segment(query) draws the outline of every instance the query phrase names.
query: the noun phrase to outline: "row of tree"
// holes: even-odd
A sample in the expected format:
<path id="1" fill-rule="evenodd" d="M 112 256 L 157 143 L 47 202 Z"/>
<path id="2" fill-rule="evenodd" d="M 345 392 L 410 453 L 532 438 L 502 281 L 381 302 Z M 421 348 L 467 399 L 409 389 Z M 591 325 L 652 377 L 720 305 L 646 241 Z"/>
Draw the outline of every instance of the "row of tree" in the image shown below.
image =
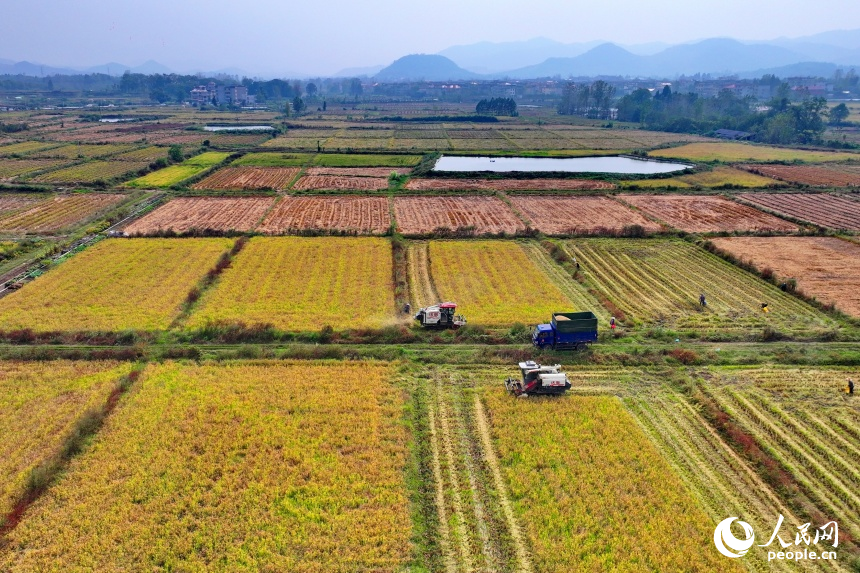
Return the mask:
<path id="1" fill-rule="evenodd" d="M 518 115 L 516 101 L 512 98 L 500 98 L 481 99 L 476 106 L 476 113 L 480 115 L 505 116 L 509 116 L 514 117 Z"/>
<path id="2" fill-rule="evenodd" d="M 611 119 L 612 105 L 615 93 L 615 87 L 604 81 L 600 80 L 589 85 L 585 84 L 568 84 L 564 89 L 561 102 L 558 107 L 558 113 L 566 115 L 578 115 L 594 119 Z"/>

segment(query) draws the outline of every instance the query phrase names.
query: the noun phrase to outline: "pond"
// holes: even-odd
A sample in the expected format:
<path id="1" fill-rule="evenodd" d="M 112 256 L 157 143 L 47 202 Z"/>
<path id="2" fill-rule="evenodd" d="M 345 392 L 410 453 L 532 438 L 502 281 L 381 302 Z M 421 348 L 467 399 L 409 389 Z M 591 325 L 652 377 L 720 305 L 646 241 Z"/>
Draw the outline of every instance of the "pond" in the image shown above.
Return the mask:
<path id="1" fill-rule="evenodd" d="M 691 165 L 617 156 L 561 158 L 527 157 L 479 157 L 443 156 L 437 162 L 433 170 L 439 172 L 559 172 L 639 174 L 652 174 L 669 173 L 692 168 Z"/>
<path id="2" fill-rule="evenodd" d="M 221 131 L 256 131 L 273 130 L 274 127 L 267 125 L 208 125 L 203 128 L 206 131 L 214 132 Z"/>

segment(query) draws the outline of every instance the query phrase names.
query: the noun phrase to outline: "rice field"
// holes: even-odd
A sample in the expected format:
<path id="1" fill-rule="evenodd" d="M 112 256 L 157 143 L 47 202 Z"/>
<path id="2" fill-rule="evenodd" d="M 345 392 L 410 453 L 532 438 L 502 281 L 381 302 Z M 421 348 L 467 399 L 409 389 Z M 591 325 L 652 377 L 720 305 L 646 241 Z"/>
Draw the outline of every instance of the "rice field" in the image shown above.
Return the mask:
<path id="1" fill-rule="evenodd" d="M 812 163 L 850 160 L 860 158 L 860 154 L 824 151 L 810 151 L 786 148 L 782 148 L 742 143 L 695 142 L 678 147 L 657 150 L 649 152 L 650 156 L 655 157 L 681 159 L 693 161 L 734 163 L 749 161 L 753 162 L 800 161 Z"/>
<path id="2" fill-rule="evenodd" d="M 0 214 L 0 232 L 19 233 L 55 233 L 82 223 L 111 208 L 124 201 L 127 197 L 121 194 L 87 193 L 75 193 L 66 195 L 55 195 L 35 203 L 28 208 L 20 209 L 8 214 Z"/>
<path id="3" fill-rule="evenodd" d="M 228 157 L 229 153 L 215 152 L 206 152 L 186 160 L 182 163 L 164 168 L 128 182 L 128 186 L 141 188 L 154 187 L 170 187 L 202 173 L 220 163 Z"/>

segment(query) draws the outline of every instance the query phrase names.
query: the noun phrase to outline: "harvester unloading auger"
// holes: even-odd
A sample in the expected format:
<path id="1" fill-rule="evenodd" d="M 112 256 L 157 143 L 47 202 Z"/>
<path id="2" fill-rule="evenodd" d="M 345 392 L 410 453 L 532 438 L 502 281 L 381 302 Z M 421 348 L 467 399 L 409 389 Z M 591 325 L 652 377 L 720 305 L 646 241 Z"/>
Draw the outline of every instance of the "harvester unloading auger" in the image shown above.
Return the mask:
<path id="1" fill-rule="evenodd" d="M 466 319 L 461 315 L 455 313 L 457 305 L 452 302 L 444 302 L 436 305 L 425 307 L 420 309 L 414 318 L 425 328 L 450 328 L 455 329 L 466 324 Z"/>

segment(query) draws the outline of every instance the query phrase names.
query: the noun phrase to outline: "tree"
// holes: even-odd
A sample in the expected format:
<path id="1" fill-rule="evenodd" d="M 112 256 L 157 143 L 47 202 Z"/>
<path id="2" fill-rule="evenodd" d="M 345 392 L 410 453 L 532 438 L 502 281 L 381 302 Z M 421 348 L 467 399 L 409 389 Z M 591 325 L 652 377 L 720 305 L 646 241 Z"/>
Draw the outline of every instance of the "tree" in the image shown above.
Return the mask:
<path id="1" fill-rule="evenodd" d="M 495 116 L 502 115 L 508 115 L 514 117 L 518 115 L 517 109 L 517 105 L 514 99 L 510 98 L 493 98 L 489 100 L 483 99 L 476 105 L 476 113 L 482 115 L 491 115 Z"/>
<path id="2" fill-rule="evenodd" d="M 349 91 L 350 95 L 357 97 L 363 94 L 363 87 L 360 79 L 356 78 L 351 78 L 349 85 Z"/>
<path id="3" fill-rule="evenodd" d="M 296 97 L 300 97 L 302 94 L 302 86 L 300 81 L 296 80 L 295 80 L 292 85 L 292 90 Z"/>
<path id="4" fill-rule="evenodd" d="M 178 163 L 184 160 L 184 156 L 182 152 L 182 149 L 180 145 L 170 145 L 168 152 L 168 156 L 171 161 Z"/>
<path id="5" fill-rule="evenodd" d="M 318 87 L 313 82 L 309 83 L 305 86 L 305 93 L 306 93 L 308 97 L 312 98 L 316 95 L 318 91 Z"/>
<path id="6" fill-rule="evenodd" d="M 322 106 L 322 110 L 325 111 L 327 110 L 327 103 L 324 99 Z"/>
<path id="7" fill-rule="evenodd" d="M 293 100 L 292 107 L 293 105 L 293 110 L 296 116 L 300 115 L 303 110 L 305 109 L 305 105 L 301 97 L 296 96 Z"/>
<path id="8" fill-rule="evenodd" d="M 831 125 L 840 125 L 847 120 L 850 114 L 850 110 L 848 108 L 845 103 L 841 103 L 829 111 L 829 117 Z"/>

